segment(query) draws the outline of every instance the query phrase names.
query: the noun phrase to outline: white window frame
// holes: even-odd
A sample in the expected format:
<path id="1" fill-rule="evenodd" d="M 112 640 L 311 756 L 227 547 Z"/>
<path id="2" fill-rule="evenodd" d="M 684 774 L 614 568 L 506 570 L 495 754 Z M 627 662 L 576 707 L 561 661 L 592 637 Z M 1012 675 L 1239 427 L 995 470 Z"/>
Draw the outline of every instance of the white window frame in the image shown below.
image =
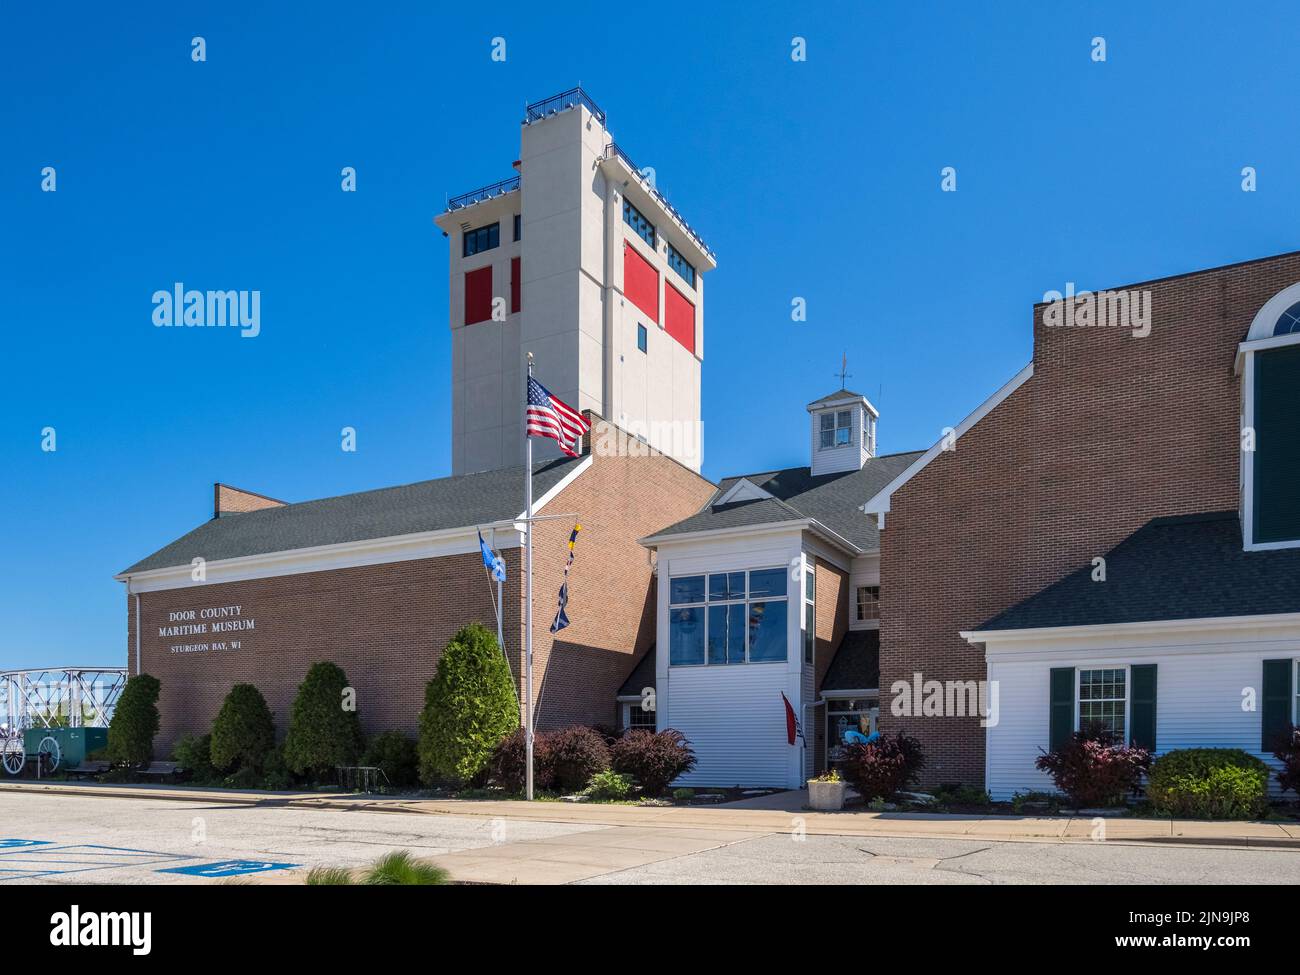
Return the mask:
<path id="1" fill-rule="evenodd" d="M 800 581 L 800 591 L 803 614 L 801 624 L 800 658 L 802 666 L 815 666 L 816 654 L 816 601 L 817 591 L 815 565 L 815 561 L 804 561 Z M 811 631 L 811 653 L 805 654 L 804 642 L 809 639 L 806 631 Z M 811 600 L 807 596 L 809 580 L 811 580 L 813 595 Z"/>
<path id="2" fill-rule="evenodd" d="M 622 707 L 622 731 L 630 730 L 634 727 L 631 721 L 631 716 L 635 711 L 650 715 L 652 720 L 650 726 L 642 725 L 635 726 L 647 730 L 657 730 L 657 716 L 655 711 L 643 709 L 640 701 L 633 702 L 623 702 Z"/>
<path id="3" fill-rule="evenodd" d="M 787 665 L 790 658 L 789 620 L 788 615 L 790 602 L 789 567 L 782 565 L 759 565 L 742 569 L 693 571 L 670 577 L 668 594 L 669 606 L 668 667 L 727 667 L 780 664 Z M 787 603 L 786 654 L 782 659 L 752 661 L 750 657 L 749 605 L 753 602 L 773 602 L 778 600 Z M 709 659 L 709 607 L 739 605 L 745 606 L 745 660 L 739 663 L 711 663 Z M 676 663 L 672 661 L 671 633 L 673 609 L 703 608 L 704 640 L 704 660 L 700 663 Z M 739 572 L 745 573 L 745 597 L 740 599 L 709 600 L 709 576 L 714 575 L 726 575 Z M 766 595 L 755 598 L 751 595 L 750 573 L 778 570 L 785 574 L 787 580 L 786 591 L 780 595 Z M 672 603 L 672 582 L 692 577 L 702 576 L 704 580 L 703 602 Z M 796 650 L 802 666 L 802 642 Z M 800 579 L 801 600 L 803 583 Z"/>
<path id="4" fill-rule="evenodd" d="M 818 439 L 818 450 L 833 450 L 851 446 L 853 442 L 852 433 L 853 420 L 852 415 L 852 409 L 826 410 L 819 414 Z M 837 442 L 838 435 L 841 430 L 846 431 L 846 440 L 842 443 Z M 824 443 L 824 436 L 829 433 L 831 441 L 829 445 Z M 839 421 L 842 416 L 847 418 L 847 423 L 841 427 Z M 827 417 L 832 421 L 829 428 L 824 424 Z"/>
<path id="5" fill-rule="evenodd" d="M 1131 681 L 1131 668 L 1129 664 L 1117 665 L 1106 665 L 1091 664 L 1075 667 L 1074 714 L 1074 731 L 1081 731 L 1081 698 L 1082 674 L 1085 670 L 1090 671 L 1121 670 L 1125 673 L 1124 682 L 1125 691 L 1124 704 L 1124 729 L 1122 737 L 1125 743 L 1129 740 L 1131 728 L 1131 706 L 1132 702 Z"/>
<path id="6" fill-rule="evenodd" d="M 854 589 L 853 612 L 853 621 L 859 624 L 870 624 L 874 623 L 878 624 L 880 620 L 879 610 L 880 590 L 880 586 L 878 583 L 874 585 L 856 585 Z M 867 618 L 862 617 L 860 614 L 861 607 L 858 598 L 859 591 L 866 589 L 876 589 L 876 616 Z"/>

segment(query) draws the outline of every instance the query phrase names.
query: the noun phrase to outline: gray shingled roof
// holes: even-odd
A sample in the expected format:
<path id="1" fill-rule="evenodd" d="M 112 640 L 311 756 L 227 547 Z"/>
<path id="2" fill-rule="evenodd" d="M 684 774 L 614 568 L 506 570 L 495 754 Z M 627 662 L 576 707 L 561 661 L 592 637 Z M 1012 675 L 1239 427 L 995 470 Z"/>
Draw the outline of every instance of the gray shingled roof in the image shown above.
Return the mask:
<path id="1" fill-rule="evenodd" d="M 848 398 L 852 398 L 867 399 L 863 394 L 852 391 L 846 389 L 842 389 L 817 399 L 808 404 L 808 407 L 815 407 L 822 404 L 842 400 Z"/>
<path id="2" fill-rule="evenodd" d="M 514 518 L 523 510 L 523 467 L 449 477 L 225 516 L 207 522 L 130 567 L 123 574 L 190 564 L 195 556 L 211 561 L 484 524 Z M 534 464 L 534 497 L 542 495 L 582 461 L 568 458 Z"/>
<path id="3" fill-rule="evenodd" d="M 1276 614 L 1300 612 L 1300 549 L 1244 552 L 1238 514 L 1233 511 L 1153 519 L 1106 554 L 1106 582 L 1093 582 L 1090 563 L 984 623 L 979 630 L 998 630 Z"/>
<path id="4" fill-rule="evenodd" d="M 865 630 L 850 630 L 843 639 L 823 681 L 821 690 L 823 694 L 829 691 L 875 689 L 879 687 L 879 631 L 875 629 Z"/>
<path id="5" fill-rule="evenodd" d="M 656 688 L 656 645 L 652 644 L 648 650 L 643 654 L 617 692 L 617 696 L 641 696 L 645 688 Z"/>
<path id="6" fill-rule="evenodd" d="M 867 551 L 878 548 L 879 535 L 875 518 L 862 512 L 861 506 L 923 453 L 915 451 L 868 459 L 862 470 L 812 476 L 809 466 L 742 476 L 773 497 L 720 504 L 713 503 L 743 478 L 739 476 L 724 479 L 708 504 L 699 512 L 655 534 L 661 536 L 727 528 L 745 527 L 812 518 L 860 550 Z"/>

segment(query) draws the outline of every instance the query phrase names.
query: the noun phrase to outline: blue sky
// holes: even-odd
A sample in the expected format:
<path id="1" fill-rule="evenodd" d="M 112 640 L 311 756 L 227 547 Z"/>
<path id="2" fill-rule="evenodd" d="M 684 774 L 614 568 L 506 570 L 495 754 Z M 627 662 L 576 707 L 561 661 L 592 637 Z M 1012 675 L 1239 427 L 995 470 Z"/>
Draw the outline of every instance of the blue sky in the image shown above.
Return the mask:
<path id="1" fill-rule="evenodd" d="M 444 475 L 450 468 L 446 242 L 430 221 L 450 196 L 512 174 L 523 104 L 581 83 L 608 113 L 611 130 L 719 254 L 708 284 L 704 373 L 705 473 L 712 477 L 806 462 L 806 402 L 831 390 L 843 351 L 855 386 L 880 406 L 883 452 L 927 446 L 1029 360 L 1031 304 L 1050 289 L 1117 285 L 1300 248 L 1300 130 L 1295 123 L 1295 44 L 1300 18 L 1293 4 L 1000 3 L 997 8 L 957 3 L 746 4 L 744 16 L 614 4 L 226 4 L 6 5 L 0 16 L 0 262 L 6 354 L 0 358 L 0 612 L 0 666 L 121 663 L 125 655 L 125 598 L 113 574 L 209 517 L 216 479 L 295 501 Z M 150 294 L 173 283 L 262 291 L 262 335 L 245 341 L 232 331 L 154 329 Z M 357 168 L 358 193 L 339 192 L 340 168 Z M 1241 167 L 1257 167 L 1258 192 L 1241 192 Z M 358 429 L 358 451 L 339 450 L 341 427 Z M 40 192 L 42 167 L 57 168 L 57 193 Z M 940 192 L 942 167 L 957 168 L 957 193 Z M 207 63 L 190 61 L 192 36 L 207 39 Z M 807 299 L 807 323 L 790 321 L 792 297 Z M 791 61 L 791 37 L 807 38 L 807 62 Z M 1091 38 L 1106 37 L 1106 63 L 1090 60 Z M 507 61 L 490 60 L 492 37 L 506 38 Z M 44 427 L 57 430 L 57 452 L 40 450 Z"/>

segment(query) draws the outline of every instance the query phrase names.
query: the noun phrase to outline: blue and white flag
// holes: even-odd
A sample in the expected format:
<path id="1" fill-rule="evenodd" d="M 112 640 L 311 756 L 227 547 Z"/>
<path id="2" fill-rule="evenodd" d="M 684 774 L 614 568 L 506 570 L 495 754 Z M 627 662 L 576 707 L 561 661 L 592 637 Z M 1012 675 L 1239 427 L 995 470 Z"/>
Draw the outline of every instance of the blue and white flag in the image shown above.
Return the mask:
<path id="1" fill-rule="evenodd" d="M 490 548 L 484 540 L 480 530 L 478 537 L 484 566 L 489 570 L 496 581 L 505 581 L 506 573 L 504 560 Z"/>

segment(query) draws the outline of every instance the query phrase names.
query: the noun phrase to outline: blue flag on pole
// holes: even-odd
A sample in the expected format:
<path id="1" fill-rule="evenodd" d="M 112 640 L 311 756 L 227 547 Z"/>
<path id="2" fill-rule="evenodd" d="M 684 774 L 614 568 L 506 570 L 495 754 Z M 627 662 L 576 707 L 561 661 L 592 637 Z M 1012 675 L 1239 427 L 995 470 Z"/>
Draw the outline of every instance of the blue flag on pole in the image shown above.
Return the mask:
<path id="1" fill-rule="evenodd" d="M 484 566 L 491 572 L 493 578 L 498 581 L 504 581 L 506 577 L 505 565 L 503 559 L 490 548 L 484 540 L 480 530 L 478 537 Z"/>

